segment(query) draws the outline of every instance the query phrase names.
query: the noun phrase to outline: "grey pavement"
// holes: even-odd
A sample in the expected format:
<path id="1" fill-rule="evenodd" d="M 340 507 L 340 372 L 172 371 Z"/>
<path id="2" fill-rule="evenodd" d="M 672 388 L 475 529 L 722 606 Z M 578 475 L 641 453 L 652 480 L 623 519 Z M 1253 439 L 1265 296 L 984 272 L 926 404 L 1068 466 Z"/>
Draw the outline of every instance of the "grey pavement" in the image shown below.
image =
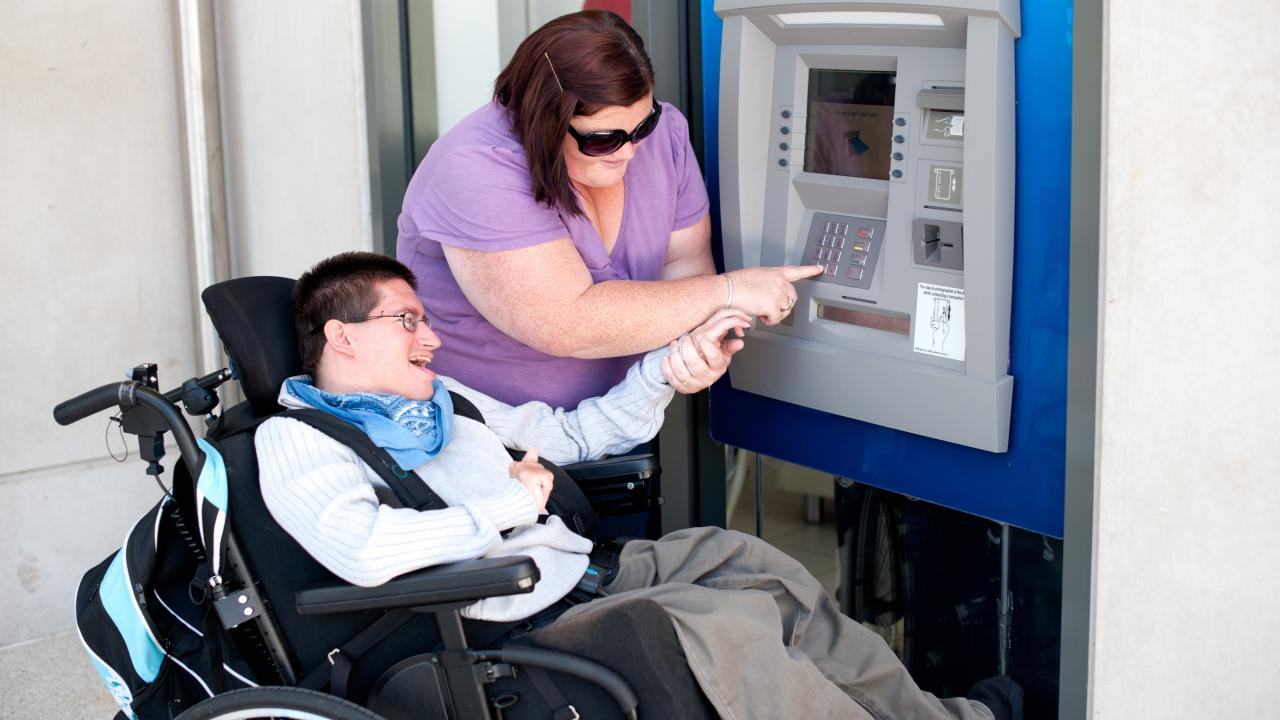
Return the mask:
<path id="1" fill-rule="evenodd" d="M 0 648 L 0 720 L 110 720 L 119 709 L 111 699 L 81 646 L 77 634 L 72 632 Z"/>

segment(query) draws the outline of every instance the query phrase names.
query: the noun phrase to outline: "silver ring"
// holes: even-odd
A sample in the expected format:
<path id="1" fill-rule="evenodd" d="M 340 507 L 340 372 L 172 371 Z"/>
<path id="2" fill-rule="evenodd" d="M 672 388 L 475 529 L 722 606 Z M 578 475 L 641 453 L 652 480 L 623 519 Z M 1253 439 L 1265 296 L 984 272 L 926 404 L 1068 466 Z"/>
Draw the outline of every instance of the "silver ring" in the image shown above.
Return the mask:
<path id="1" fill-rule="evenodd" d="M 785 312 L 789 310 L 793 307 L 795 302 L 795 298 L 789 298 L 786 305 L 785 305 L 780 309 Z"/>

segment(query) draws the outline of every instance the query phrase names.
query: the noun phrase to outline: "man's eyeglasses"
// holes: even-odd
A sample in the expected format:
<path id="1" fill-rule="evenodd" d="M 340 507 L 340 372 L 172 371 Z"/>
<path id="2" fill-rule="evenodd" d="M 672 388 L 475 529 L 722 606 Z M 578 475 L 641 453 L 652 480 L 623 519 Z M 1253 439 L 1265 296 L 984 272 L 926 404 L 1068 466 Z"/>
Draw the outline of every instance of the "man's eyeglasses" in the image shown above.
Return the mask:
<path id="1" fill-rule="evenodd" d="M 361 318 L 348 319 L 338 318 L 341 322 L 350 323 L 357 323 L 386 318 L 395 318 L 399 320 L 405 330 L 409 332 L 415 332 L 420 323 L 430 327 L 430 320 L 424 316 L 419 316 L 410 312 L 396 314 L 382 314 Z M 324 323 L 321 324 L 312 329 L 309 334 L 313 335 L 323 332 L 324 327 Z"/>
<path id="2" fill-rule="evenodd" d="M 661 105 L 654 99 L 652 112 L 630 132 L 620 129 L 596 131 L 581 133 L 570 125 L 567 132 L 577 141 L 579 151 L 586 156 L 597 157 L 612 154 L 621 148 L 628 142 L 638 142 L 652 133 L 657 126 L 661 113 Z"/>

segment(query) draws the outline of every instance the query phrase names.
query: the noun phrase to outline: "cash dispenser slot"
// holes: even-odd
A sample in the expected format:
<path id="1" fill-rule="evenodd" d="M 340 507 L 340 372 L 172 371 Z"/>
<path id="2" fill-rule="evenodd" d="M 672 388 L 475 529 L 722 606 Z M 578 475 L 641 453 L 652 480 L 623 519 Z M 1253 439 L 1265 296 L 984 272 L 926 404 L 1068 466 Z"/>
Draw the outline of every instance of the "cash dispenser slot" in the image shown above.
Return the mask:
<path id="1" fill-rule="evenodd" d="M 927 110 L 937 110 L 959 112 L 964 112 L 965 94 L 964 88 L 958 87 L 935 87 L 922 90 L 918 93 L 917 103 L 920 108 Z"/>

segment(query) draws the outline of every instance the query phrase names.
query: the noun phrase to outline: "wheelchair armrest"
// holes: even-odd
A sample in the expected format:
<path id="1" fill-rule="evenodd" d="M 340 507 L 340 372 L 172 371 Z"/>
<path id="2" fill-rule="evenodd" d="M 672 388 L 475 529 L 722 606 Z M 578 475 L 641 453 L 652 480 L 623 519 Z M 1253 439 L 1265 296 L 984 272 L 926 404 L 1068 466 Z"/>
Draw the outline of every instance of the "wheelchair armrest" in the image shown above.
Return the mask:
<path id="1" fill-rule="evenodd" d="M 536 565 L 527 555 L 493 558 L 481 558 L 436 566 L 400 576 L 376 587 L 364 587 L 347 584 L 316 586 L 298 591 L 295 598 L 297 612 L 302 615 L 313 615 L 397 608 L 416 608 L 453 603 L 470 603 L 482 598 L 531 592 L 541 576 Z"/>
<path id="2" fill-rule="evenodd" d="M 563 466 L 564 470 L 577 481 L 590 481 L 599 479 L 634 475 L 646 478 L 652 475 L 659 467 L 658 459 L 653 453 L 638 454 L 612 457 L 600 460 Z"/>

